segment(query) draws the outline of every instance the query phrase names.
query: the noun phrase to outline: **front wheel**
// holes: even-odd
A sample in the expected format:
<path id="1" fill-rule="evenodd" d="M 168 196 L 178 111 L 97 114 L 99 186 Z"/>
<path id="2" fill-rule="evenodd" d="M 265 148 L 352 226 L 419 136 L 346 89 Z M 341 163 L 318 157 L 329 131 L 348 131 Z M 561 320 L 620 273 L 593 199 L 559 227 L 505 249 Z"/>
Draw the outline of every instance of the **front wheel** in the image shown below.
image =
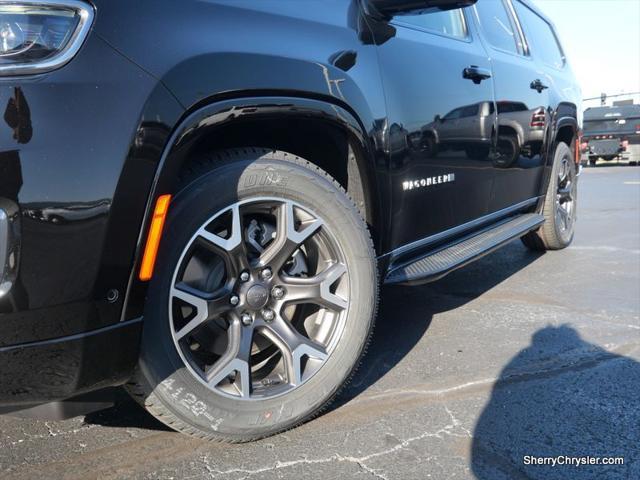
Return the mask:
<path id="1" fill-rule="evenodd" d="M 353 203 L 334 180 L 314 165 L 286 153 L 257 149 L 225 151 L 200 164 L 172 204 L 146 306 L 142 351 L 138 372 L 128 388 L 153 415 L 175 429 L 202 438 L 233 442 L 253 440 L 286 430 L 312 417 L 327 405 L 354 371 L 371 333 L 377 302 L 377 277 L 375 257 L 367 227 Z"/>
<path id="2" fill-rule="evenodd" d="M 573 240 L 576 219 L 577 197 L 577 168 L 570 148 L 564 143 L 558 143 L 555 153 L 551 176 L 543 208 L 543 214 L 546 222 L 537 231 L 531 232 L 521 238 L 523 242 L 530 249 L 539 251 L 550 250 L 556 250 L 566 248 Z"/>

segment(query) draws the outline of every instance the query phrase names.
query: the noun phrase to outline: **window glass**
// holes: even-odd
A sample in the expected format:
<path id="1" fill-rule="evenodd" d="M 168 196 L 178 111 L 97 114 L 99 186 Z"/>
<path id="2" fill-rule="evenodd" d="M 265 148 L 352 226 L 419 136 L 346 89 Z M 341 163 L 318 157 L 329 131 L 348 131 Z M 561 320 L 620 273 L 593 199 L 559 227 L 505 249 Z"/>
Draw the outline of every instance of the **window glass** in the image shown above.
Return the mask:
<path id="1" fill-rule="evenodd" d="M 498 113 L 506 113 L 513 112 L 524 111 L 528 110 L 525 104 L 518 102 L 513 102 L 501 101 L 497 103 L 498 109 Z"/>
<path id="2" fill-rule="evenodd" d="M 474 104 L 474 105 L 467 106 L 463 108 L 461 115 L 461 117 L 472 117 L 477 115 L 479 110 L 479 106 L 478 104 Z"/>
<path id="3" fill-rule="evenodd" d="M 560 69 L 564 64 L 564 59 L 559 45 L 551 27 L 547 22 L 519 1 L 514 1 L 514 7 L 524 30 L 526 38 L 531 50 L 532 55 L 538 57 L 544 62 Z"/>
<path id="4" fill-rule="evenodd" d="M 475 5 L 479 20 L 486 38 L 489 43 L 493 46 L 500 49 L 515 53 L 519 53 L 518 46 L 519 40 L 510 17 L 506 10 L 504 3 L 500 0 L 486 0 L 482 1 L 478 1 Z"/>
<path id="5" fill-rule="evenodd" d="M 459 119 L 461 116 L 463 108 L 457 108 L 445 115 L 444 119 L 448 120 Z"/>
<path id="6" fill-rule="evenodd" d="M 462 13 L 459 9 L 445 11 L 433 10 L 419 14 L 411 15 L 401 15 L 394 18 L 397 22 L 419 27 L 426 30 L 458 38 L 466 38 L 466 32 Z"/>

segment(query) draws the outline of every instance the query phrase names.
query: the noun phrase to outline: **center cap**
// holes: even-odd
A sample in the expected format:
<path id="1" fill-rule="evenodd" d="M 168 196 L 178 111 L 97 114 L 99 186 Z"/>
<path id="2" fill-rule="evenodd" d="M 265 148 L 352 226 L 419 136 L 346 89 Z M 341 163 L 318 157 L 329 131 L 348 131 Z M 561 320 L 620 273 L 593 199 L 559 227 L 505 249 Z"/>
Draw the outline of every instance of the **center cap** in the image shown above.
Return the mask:
<path id="1" fill-rule="evenodd" d="M 268 300 L 269 295 L 268 291 L 264 286 L 260 285 L 253 285 L 247 292 L 246 296 L 247 302 L 249 306 L 255 309 L 259 309 L 265 306 Z"/>

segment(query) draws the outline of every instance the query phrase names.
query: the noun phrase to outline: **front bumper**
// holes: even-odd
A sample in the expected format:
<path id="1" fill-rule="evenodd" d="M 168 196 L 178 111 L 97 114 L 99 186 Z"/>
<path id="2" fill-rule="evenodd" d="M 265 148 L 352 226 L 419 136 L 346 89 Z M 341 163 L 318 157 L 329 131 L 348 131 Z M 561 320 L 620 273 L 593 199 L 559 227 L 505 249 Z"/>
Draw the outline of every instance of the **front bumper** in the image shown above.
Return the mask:
<path id="1" fill-rule="evenodd" d="M 78 55 L 66 66 L 50 73 L 25 77 L 0 77 L 0 403 L 20 403 L 62 398 L 119 381 L 129 376 L 139 353 L 138 335 L 139 323 L 134 328 L 122 319 L 123 304 L 147 199 L 166 137 L 159 135 L 149 141 L 140 133 L 150 129 L 168 134 L 184 110 L 157 80 L 125 58 L 97 36 L 91 33 Z"/>
<path id="2" fill-rule="evenodd" d="M 35 405 L 63 399 L 104 387 L 122 384 L 129 378 L 138 361 L 138 349 L 142 327 L 142 320 L 138 319 L 82 334 L 8 347 L 0 347 L 0 407 L 27 405 Z"/>

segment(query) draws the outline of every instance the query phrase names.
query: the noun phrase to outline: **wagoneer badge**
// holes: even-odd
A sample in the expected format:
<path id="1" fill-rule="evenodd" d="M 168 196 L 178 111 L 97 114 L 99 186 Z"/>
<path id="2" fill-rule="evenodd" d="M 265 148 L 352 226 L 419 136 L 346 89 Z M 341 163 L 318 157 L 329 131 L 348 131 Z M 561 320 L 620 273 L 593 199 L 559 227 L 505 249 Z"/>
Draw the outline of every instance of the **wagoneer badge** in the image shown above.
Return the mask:
<path id="1" fill-rule="evenodd" d="M 428 187 L 440 184 L 449 183 L 455 181 L 455 176 L 454 172 L 449 174 L 441 175 L 419 179 L 404 181 L 402 185 L 403 190 L 412 190 L 414 189 Z"/>

